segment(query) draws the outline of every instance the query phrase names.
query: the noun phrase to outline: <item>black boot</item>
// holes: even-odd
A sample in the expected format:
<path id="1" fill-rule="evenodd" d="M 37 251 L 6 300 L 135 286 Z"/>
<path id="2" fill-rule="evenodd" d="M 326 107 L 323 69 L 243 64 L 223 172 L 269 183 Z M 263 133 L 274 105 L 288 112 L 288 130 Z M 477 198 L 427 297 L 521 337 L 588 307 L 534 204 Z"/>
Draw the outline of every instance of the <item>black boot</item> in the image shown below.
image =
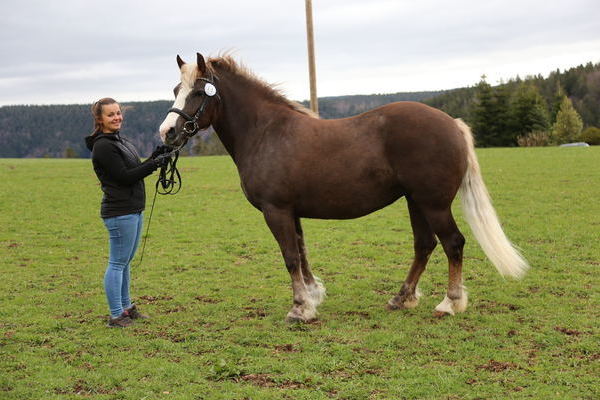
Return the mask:
<path id="1" fill-rule="evenodd" d="M 114 318 L 109 318 L 109 321 L 107 325 L 109 327 L 113 327 L 124 328 L 129 326 L 134 323 L 132 319 L 131 319 L 129 314 L 125 311 L 118 317 Z"/>
<path id="2" fill-rule="evenodd" d="M 126 312 L 132 320 L 139 319 L 147 319 L 150 317 L 147 315 L 143 314 L 139 312 L 135 304 L 132 304 L 130 307 L 125 310 L 125 314 Z"/>

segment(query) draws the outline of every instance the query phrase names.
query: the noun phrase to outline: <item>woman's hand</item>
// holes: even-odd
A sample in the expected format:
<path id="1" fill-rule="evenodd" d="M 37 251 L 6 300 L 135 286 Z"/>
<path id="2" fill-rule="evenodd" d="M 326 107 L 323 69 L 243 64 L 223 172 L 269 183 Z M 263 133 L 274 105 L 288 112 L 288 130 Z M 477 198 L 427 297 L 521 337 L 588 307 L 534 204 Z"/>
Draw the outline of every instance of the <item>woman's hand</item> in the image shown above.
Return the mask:
<path id="1" fill-rule="evenodd" d="M 157 146 L 153 153 L 151 154 L 150 158 L 153 159 L 157 159 L 157 157 L 166 153 L 168 153 L 171 151 L 171 147 L 166 145 L 159 145 L 161 146 Z"/>
<path id="2" fill-rule="evenodd" d="M 158 167 L 163 167 L 167 165 L 171 159 L 171 157 L 170 153 L 162 153 L 164 154 L 160 154 L 155 157 L 153 157 L 153 159 Z"/>

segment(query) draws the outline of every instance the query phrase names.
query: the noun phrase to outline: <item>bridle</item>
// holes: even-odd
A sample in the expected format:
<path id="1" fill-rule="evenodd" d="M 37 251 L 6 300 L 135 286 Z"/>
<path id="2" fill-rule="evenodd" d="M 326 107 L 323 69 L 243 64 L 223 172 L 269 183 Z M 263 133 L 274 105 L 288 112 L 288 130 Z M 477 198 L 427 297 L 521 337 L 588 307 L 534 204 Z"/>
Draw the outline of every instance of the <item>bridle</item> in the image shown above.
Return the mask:
<path id="1" fill-rule="evenodd" d="M 167 113 L 174 112 L 182 117 L 187 121 L 183 124 L 182 131 L 186 138 L 188 139 L 195 135 L 200 129 L 198 122 L 205 110 L 207 106 L 213 97 L 220 101 L 220 98 L 213 80 L 209 78 L 201 77 L 197 79 L 206 82 L 203 88 L 197 90 L 191 93 L 192 94 L 200 92 L 204 97 L 202 103 L 193 116 L 191 116 L 180 109 L 176 108 L 170 108 Z M 183 143 L 187 142 L 187 140 Z"/>
<path id="2" fill-rule="evenodd" d="M 175 194 L 181 189 L 181 177 L 176 165 L 179 155 L 179 151 L 187 144 L 188 140 L 196 134 L 200 129 L 198 122 L 206 109 L 207 106 L 213 97 L 220 101 L 220 97 L 218 93 L 213 78 L 207 78 L 201 77 L 196 79 L 206 82 L 204 87 L 193 91 L 189 94 L 194 94 L 199 93 L 203 95 L 203 99 L 201 104 L 193 116 L 189 115 L 182 110 L 174 107 L 169 109 L 167 114 L 173 112 L 183 117 L 186 121 L 182 128 L 182 132 L 186 139 L 176 148 L 170 148 L 167 152 L 162 155 L 167 157 L 166 163 L 160 168 L 158 180 L 156 184 L 156 191 L 161 194 Z"/>

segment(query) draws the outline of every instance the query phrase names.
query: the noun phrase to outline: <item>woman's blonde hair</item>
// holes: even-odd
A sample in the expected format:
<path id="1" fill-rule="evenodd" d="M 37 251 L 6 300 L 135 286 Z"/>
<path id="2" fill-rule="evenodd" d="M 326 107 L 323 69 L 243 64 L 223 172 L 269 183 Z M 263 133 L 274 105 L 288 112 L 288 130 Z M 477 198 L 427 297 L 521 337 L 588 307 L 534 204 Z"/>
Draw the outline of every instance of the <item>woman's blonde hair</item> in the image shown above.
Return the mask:
<path id="1" fill-rule="evenodd" d="M 99 134 L 102 130 L 101 115 L 102 117 L 102 107 L 106 105 L 115 104 L 120 104 L 115 100 L 111 98 L 107 97 L 101 99 L 97 101 L 92 105 L 91 110 L 93 117 L 94 131 L 93 129 L 92 135 Z"/>

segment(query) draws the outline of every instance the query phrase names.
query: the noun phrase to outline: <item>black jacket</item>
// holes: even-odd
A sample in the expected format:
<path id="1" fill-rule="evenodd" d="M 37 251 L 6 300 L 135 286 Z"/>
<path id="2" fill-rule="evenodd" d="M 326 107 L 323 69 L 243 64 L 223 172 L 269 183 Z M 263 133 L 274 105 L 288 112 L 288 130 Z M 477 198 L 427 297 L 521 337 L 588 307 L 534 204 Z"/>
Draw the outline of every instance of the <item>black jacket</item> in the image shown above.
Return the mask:
<path id="1" fill-rule="evenodd" d="M 100 182 L 104 194 L 101 205 L 101 217 L 106 218 L 141 212 L 145 207 L 145 188 L 143 179 L 158 168 L 157 162 L 151 158 L 141 163 L 139 155 L 133 144 L 117 133 L 107 134 L 100 133 L 86 137 L 85 141 L 88 148 L 92 153 L 92 161 L 95 172 Z"/>

